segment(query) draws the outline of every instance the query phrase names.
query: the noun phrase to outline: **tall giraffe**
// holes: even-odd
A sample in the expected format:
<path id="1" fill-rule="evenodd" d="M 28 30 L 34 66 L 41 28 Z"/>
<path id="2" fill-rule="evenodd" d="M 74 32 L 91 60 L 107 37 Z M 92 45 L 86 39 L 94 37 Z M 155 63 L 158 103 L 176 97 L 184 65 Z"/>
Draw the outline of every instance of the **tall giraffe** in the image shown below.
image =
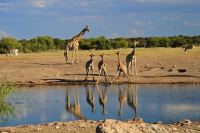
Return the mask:
<path id="1" fill-rule="evenodd" d="M 135 75 L 137 75 L 136 61 L 136 57 L 135 53 L 136 45 L 140 42 L 134 41 L 134 46 L 132 52 L 126 56 L 126 60 L 127 70 L 127 74 L 129 75 L 133 75 L 133 64 L 134 66 Z M 130 71 L 130 66 L 131 68 L 131 74 Z"/>
<path id="2" fill-rule="evenodd" d="M 88 33 L 89 31 L 89 27 L 86 25 L 84 29 L 78 34 L 73 37 L 69 40 L 68 40 L 66 44 L 66 48 L 64 52 L 64 55 L 66 59 L 66 64 L 70 64 L 69 57 L 69 50 L 73 50 L 72 55 L 71 65 L 72 63 L 73 65 L 74 54 L 75 52 L 76 60 L 77 65 L 78 63 L 78 57 L 77 52 L 79 48 L 79 42 L 87 30 Z"/>

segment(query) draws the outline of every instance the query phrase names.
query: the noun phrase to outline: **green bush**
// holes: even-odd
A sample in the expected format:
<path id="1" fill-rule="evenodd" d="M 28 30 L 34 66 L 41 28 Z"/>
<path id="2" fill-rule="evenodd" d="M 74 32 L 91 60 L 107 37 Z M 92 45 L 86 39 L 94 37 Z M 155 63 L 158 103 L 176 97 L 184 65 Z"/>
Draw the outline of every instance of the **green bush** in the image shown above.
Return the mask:
<path id="1" fill-rule="evenodd" d="M 0 85 L 0 101 L 4 101 L 7 96 L 12 93 L 14 88 L 12 84 L 8 81 L 7 82 L 6 78 L 1 78 L 0 82 L 1 80 Z"/>

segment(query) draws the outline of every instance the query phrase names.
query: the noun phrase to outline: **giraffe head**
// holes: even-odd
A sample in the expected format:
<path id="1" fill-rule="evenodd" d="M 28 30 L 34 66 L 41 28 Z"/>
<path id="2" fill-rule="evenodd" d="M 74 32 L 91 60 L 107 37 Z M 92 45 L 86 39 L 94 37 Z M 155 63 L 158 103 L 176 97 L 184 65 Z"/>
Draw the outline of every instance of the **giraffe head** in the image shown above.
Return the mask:
<path id="1" fill-rule="evenodd" d="M 116 54 L 119 55 L 120 55 L 120 51 L 117 51 Z"/>
<path id="2" fill-rule="evenodd" d="M 84 29 L 84 31 L 85 31 L 89 32 L 90 31 L 88 25 L 86 25 Z"/>
<path id="3" fill-rule="evenodd" d="M 139 42 L 138 41 L 134 41 L 134 47 L 136 47 L 136 46 Z"/>
<path id="4" fill-rule="evenodd" d="M 92 58 L 92 57 L 96 55 L 93 54 L 88 55 Z"/>
<path id="5" fill-rule="evenodd" d="M 101 54 L 100 57 L 103 58 L 104 58 L 105 54 Z"/>

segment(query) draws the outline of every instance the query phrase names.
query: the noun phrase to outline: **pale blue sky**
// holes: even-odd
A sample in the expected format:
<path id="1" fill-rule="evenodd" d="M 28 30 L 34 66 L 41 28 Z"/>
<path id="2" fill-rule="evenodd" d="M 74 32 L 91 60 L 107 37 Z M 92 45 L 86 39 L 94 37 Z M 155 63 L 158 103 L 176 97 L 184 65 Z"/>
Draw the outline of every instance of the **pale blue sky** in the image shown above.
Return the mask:
<path id="1" fill-rule="evenodd" d="M 29 39 L 36 36 L 46 35 L 65 39 L 70 38 L 81 30 L 85 25 L 89 25 L 91 31 L 84 36 L 87 38 L 91 37 L 104 36 L 108 38 L 123 37 L 138 37 L 161 36 L 170 36 L 182 34 L 183 35 L 200 35 L 200 0 L 0 0 L 0 36 L 12 36 L 18 39 Z"/>

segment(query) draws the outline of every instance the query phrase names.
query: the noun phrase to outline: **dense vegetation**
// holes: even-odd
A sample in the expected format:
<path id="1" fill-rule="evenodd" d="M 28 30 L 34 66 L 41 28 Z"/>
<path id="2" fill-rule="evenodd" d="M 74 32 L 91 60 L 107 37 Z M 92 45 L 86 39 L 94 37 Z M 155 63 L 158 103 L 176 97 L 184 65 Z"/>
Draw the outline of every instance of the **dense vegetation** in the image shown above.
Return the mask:
<path id="1" fill-rule="evenodd" d="M 133 47 L 133 42 L 136 40 L 140 42 L 137 46 L 138 47 L 180 47 L 184 45 L 189 44 L 200 45 L 200 35 L 198 36 L 186 36 L 178 35 L 180 36 L 166 37 L 150 37 L 144 38 L 140 37 L 138 38 L 122 38 L 108 39 L 102 36 L 102 37 L 83 39 L 80 42 L 80 48 L 84 50 L 95 49 L 100 50 L 98 49 L 104 50 L 123 48 Z M 52 50 L 61 50 L 65 48 L 65 45 L 67 41 L 59 38 L 54 38 L 47 36 L 40 36 L 27 40 L 25 39 L 19 40 L 9 37 L 0 39 L 0 53 L 5 53 L 8 49 L 17 48 L 21 52 L 27 53 L 32 52 L 38 52 Z"/>
<path id="2" fill-rule="evenodd" d="M 6 80 L 6 77 L 2 77 L 4 78 L 0 78 L 0 122 L 5 121 L 8 119 L 9 119 L 9 117 L 14 115 L 14 108 L 10 103 L 6 102 L 6 100 L 7 96 L 11 94 L 12 93 L 14 88 L 13 89 L 13 85 L 10 82 Z"/>

